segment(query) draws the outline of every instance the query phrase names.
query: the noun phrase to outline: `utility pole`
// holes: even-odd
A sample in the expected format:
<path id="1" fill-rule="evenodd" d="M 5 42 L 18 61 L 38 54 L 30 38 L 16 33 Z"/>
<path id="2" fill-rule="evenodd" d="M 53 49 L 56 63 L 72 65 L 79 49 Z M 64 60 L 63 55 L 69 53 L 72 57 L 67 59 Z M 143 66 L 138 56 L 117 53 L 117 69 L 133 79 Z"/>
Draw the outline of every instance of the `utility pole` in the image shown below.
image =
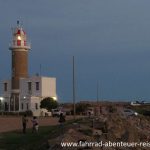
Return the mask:
<path id="1" fill-rule="evenodd" d="M 74 59 L 74 55 L 73 58 L 73 109 L 74 121 L 76 118 L 76 111 L 75 98 L 76 98 L 75 95 L 75 68 Z"/>
<path id="2" fill-rule="evenodd" d="M 99 82 L 97 80 L 97 105 L 99 102 Z"/>
<path id="3" fill-rule="evenodd" d="M 96 115 L 98 116 L 101 111 L 100 108 L 101 110 L 99 103 L 99 82 L 97 80 L 97 106 L 95 107 Z"/>

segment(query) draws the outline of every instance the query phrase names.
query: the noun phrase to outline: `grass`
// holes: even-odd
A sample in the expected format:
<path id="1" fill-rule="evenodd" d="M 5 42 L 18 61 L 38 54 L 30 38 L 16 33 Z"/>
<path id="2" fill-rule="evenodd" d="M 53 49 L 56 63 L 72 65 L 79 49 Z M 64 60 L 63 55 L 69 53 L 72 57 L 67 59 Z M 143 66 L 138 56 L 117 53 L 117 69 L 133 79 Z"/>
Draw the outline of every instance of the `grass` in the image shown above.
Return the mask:
<path id="1" fill-rule="evenodd" d="M 32 129 L 27 129 L 27 133 L 25 134 L 21 133 L 23 132 L 19 130 L 18 131 L 14 131 L 5 133 L 1 133 L 0 136 L 0 150 L 46 150 L 48 145 L 47 141 L 49 140 L 47 139 L 51 139 L 55 138 L 60 135 L 61 132 L 60 129 L 59 125 L 55 126 L 49 126 L 39 127 L 39 132 L 37 133 L 32 133 Z M 71 121 L 67 121 L 64 125 L 65 130 L 66 129 L 74 122 L 70 120 Z M 78 123 L 78 120 L 77 121 Z"/>
<path id="2" fill-rule="evenodd" d="M 24 134 L 20 131 L 16 131 L 4 133 L 0 135 L 0 149 L 7 150 L 38 150 L 39 148 L 44 150 L 45 148 L 46 150 L 46 145 L 44 145 L 48 139 L 59 135 L 59 127 L 57 126 L 48 126 L 44 127 L 40 127 L 39 132 L 37 133 L 32 133 L 31 129 L 28 129 L 26 134 Z M 40 147 L 43 145 L 43 148 Z"/>

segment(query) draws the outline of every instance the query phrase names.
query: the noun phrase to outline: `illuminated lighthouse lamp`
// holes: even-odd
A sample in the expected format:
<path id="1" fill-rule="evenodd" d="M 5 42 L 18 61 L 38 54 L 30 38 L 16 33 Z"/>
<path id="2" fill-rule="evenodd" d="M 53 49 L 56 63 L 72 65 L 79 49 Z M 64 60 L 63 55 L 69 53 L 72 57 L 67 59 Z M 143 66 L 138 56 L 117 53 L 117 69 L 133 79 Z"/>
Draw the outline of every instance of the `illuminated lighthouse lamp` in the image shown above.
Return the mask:
<path id="1" fill-rule="evenodd" d="M 20 40 L 21 40 L 21 36 L 18 36 L 17 39 Z"/>

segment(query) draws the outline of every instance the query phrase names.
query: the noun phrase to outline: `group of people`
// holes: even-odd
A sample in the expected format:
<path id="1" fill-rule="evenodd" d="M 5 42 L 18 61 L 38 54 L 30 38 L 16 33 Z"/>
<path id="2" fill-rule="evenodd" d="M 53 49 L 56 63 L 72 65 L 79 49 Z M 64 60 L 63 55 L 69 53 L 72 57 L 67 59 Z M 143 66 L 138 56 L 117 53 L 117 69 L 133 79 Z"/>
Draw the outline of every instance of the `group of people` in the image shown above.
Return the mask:
<path id="1" fill-rule="evenodd" d="M 34 116 L 31 120 L 32 124 L 32 133 L 35 132 L 37 133 L 39 128 L 39 124 L 37 119 L 38 118 Z M 26 131 L 28 120 L 26 113 L 22 118 L 23 133 L 24 133 L 25 135 Z M 65 117 L 62 112 L 59 117 L 59 120 L 58 121 L 60 124 L 61 129 L 63 130 L 63 124 L 65 121 Z"/>
<path id="2" fill-rule="evenodd" d="M 32 122 L 32 134 L 34 132 L 38 132 L 39 123 L 38 122 L 37 117 L 34 116 L 31 120 Z M 28 121 L 27 115 L 25 114 L 22 118 L 23 134 L 24 133 L 25 134 L 26 133 L 26 129 Z"/>

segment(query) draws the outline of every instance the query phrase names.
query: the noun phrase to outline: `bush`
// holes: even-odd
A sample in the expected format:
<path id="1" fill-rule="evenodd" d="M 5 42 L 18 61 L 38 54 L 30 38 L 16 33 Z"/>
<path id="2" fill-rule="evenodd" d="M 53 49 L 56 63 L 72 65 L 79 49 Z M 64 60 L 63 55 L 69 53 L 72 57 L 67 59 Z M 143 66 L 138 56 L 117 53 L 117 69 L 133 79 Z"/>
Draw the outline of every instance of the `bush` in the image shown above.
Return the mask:
<path id="1" fill-rule="evenodd" d="M 143 113 L 144 116 L 150 116 L 150 111 L 145 110 Z"/>
<path id="2" fill-rule="evenodd" d="M 114 113 L 118 110 L 113 106 L 111 105 L 107 107 L 109 108 L 108 109 L 109 113 Z"/>

